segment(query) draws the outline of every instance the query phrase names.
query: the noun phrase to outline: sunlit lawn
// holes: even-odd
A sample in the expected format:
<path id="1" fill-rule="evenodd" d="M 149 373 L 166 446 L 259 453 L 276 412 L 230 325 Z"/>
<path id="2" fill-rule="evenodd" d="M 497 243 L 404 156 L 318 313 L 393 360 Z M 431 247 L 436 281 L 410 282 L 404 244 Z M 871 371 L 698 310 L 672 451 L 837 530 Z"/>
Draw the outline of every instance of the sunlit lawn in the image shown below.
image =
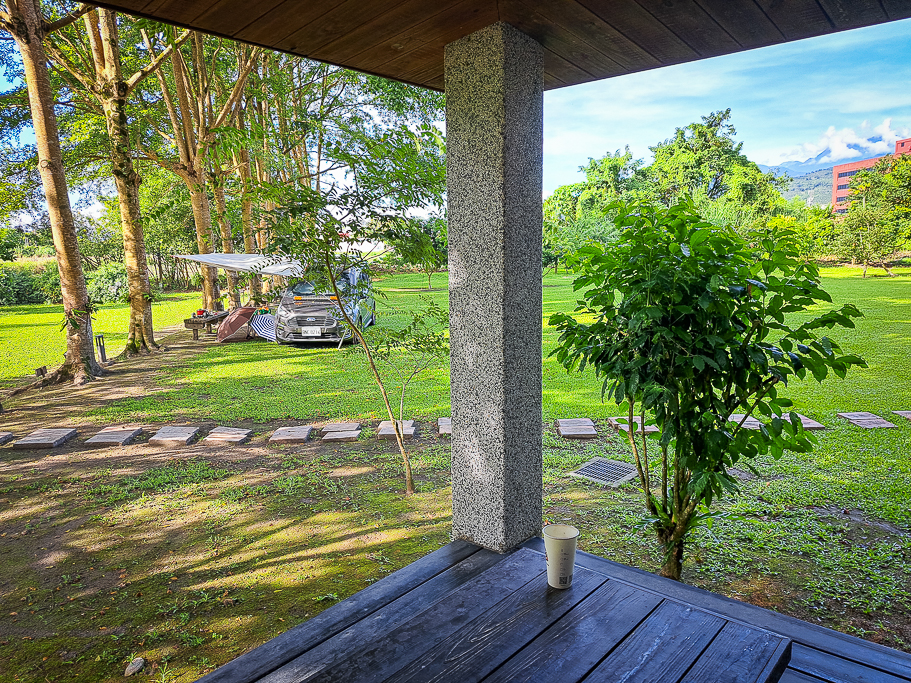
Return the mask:
<path id="1" fill-rule="evenodd" d="M 63 305 L 47 304 L 0 307 L 0 381 L 31 374 L 36 367 L 46 366 L 50 368 L 62 362 L 66 347 L 64 334 L 61 330 L 63 315 Z M 128 304 L 102 304 L 93 317 L 93 334 L 103 334 L 108 357 L 121 353 L 126 340 L 129 317 Z M 171 326 L 189 316 L 200 295 L 193 293 L 169 293 L 160 301 L 153 302 L 153 318 L 156 329 Z"/>

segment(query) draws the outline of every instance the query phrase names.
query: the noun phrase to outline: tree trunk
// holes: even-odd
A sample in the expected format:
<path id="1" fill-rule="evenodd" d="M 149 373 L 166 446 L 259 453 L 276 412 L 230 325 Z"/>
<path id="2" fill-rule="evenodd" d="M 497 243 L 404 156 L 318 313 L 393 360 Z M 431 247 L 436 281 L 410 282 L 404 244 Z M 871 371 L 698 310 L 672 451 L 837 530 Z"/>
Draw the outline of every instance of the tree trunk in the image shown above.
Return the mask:
<path id="1" fill-rule="evenodd" d="M 253 204 L 251 196 L 251 176 L 249 152 L 245 149 L 241 149 L 238 159 L 235 155 L 235 162 L 242 185 L 241 208 L 241 218 L 245 252 L 249 254 L 258 253 L 253 222 Z M 255 300 L 262 295 L 262 285 L 260 276 L 253 273 L 250 282 L 250 297 Z M 241 117 L 241 126 L 244 121 Z"/>
<path id="2" fill-rule="evenodd" d="M 109 138 L 111 142 L 112 170 L 118 195 L 124 248 L 124 262 L 127 273 L 130 308 L 130 314 L 126 353 L 132 355 L 159 349 L 154 336 L 148 262 L 140 213 L 139 190 L 141 179 L 134 168 L 126 108 L 129 87 L 122 77 L 119 36 L 115 13 L 104 9 L 98 9 L 100 39 L 104 62 L 97 66 L 103 68 L 102 102 Z M 93 17 L 87 16 L 87 22 L 92 21 Z"/>
<path id="3" fill-rule="evenodd" d="M 223 253 L 234 253 L 233 245 L 232 226 L 227 216 L 224 186 L 220 179 L 213 182 L 213 191 L 215 198 L 217 220 L 221 234 Z M 237 283 L 238 279 L 236 271 L 227 270 L 226 273 L 230 303 L 230 308 L 239 308 L 241 304 Z"/>
<path id="4" fill-rule="evenodd" d="M 666 553 L 665 560 L 658 573 L 662 576 L 678 581 L 681 580 L 684 551 L 684 540 L 671 541 L 672 531 L 668 530 L 659 530 L 658 536 L 661 549 Z"/>
<path id="5" fill-rule="evenodd" d="M 211 227 L 211 211 L 204 185 L 201 187 L 192 183 L 188 183 L 197 238 L 197 247 L 200 254 L 211 253 L 210 239 Z M 203 309 L 215 311 L 216 300 L 215 287 L 215 269 L 201 264 L 200 269 L 203 282 Z"/>
<path id="6" fill-rule="evenodd" d="M 54 108 L 54 100 L 47 68 L 47 57 L 43 43 L 42 19 L 37 0 L 21 0 L 7 3 L 12 20 L 13 35 L 22 59 L 38 153 L 39 168 L 48 209 L 60 277 L 66 327 L 67 349 L 64 363 L 55 374 L 55 380 L 73 379 L 75 385 L 80 385 L 103 373 L 94 355 L 90 304 L 68 193 Z"/>

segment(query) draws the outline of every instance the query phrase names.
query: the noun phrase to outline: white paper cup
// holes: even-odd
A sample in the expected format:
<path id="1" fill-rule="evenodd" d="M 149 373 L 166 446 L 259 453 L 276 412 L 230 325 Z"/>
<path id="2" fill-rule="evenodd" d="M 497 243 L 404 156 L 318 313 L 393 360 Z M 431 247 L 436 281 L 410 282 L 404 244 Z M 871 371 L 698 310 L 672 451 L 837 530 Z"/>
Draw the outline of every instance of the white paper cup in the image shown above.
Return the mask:
<path id="1" fill-rule="evenodd" d="M 572 582 L 577 540 L 580 531 L 573 526 L 562 524 L 553 524 L 544 527 L 542 531 L 544 539 L 547 570 L 548 585 L 557 589 L 566 589 L 570 587 Z"/>

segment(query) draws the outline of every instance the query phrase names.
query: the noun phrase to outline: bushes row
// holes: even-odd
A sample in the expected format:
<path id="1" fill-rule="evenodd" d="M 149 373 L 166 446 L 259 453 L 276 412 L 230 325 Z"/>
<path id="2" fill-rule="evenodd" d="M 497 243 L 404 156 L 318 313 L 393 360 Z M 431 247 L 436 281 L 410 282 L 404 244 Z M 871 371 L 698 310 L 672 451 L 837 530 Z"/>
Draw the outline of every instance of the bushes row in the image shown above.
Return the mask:
<path id="1" fill-rule="evenodd" d="M 59 303 L 62 299 L 59 271 L 55 262 L 51 261 L 45 263 L 25 262 L 0 264 L 0 306 L 23 305 L 49 303 Z M 110 303 L 125 300 L 128 292 L 127 279 L 125 267 L 119 263 L 108 263 L 86 274 L 89 297 L 95 303 Z"/>

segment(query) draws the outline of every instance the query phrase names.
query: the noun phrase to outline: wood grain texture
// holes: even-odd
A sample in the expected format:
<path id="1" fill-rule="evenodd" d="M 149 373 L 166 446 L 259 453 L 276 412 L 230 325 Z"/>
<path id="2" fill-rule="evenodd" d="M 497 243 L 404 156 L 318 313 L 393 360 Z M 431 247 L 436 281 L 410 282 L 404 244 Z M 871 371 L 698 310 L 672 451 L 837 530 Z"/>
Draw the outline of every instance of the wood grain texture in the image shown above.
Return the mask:
<path id="1" fill-rule="evenodd" d="M 311 56 L 317 55 L 321 47 L 340 38 L 345 37 L 351 32 L 371 20 L 388 12 L 401 2 L 401 0 L 372 0 L 368 3 L 361 0 L 345 0 L 345 1 L 294 31 L 289 35 L 275 42 L 276 49 Z"/>
<path id="2" fill-rule="evenodd" d="M 700 4 L 716 22 L 744 48 L 749 48 L 783 42 L 784 36 L 777 26 L 772 22 L 761 8 L 752 0 L 699 0 Z"/>
<path id="3" fill-rule="evenodd" d="M 701 57 L 714 56 L 738 51 L 743 48 L 731 35 L 694 0 L 637 0 L 638 3 L 696 52 Z"/>
<path id="4" fill-rule="evenodd" d="M 456 541 L 443 547 L 371 585 L 314 617 L 233 660 L 201 679 L 206 683 L 246 683 L 259 678 L 404 596 L 410 596 L 420 605 L 422 585 L 424 592 L 446 591 L 483 571 L 503 557 L 462 541 Z"/>
<path id="5" fill-rule="evenodd" d="M 834 26 L 816 0 L 756 0 L 758 5 L 775 24 L 783 36 L 788 40 L 794 40 L 806 38 L 833 30 Z"/>
<path id="6" fill-rule="evenodd" d="M 591 595 L 571 612 L 571 618 L 564 618 L 545 631 L 486 679 L 484 683 L 529 683 L 566 682 L 581 680 L 597 663 L 651 614 L 661 602 L 661 598 L 651 593 L 636 590 L 619 582 L 609 581 Z"/>
<path id="7" fill-rule="evenodd" d="M 233 36 L 257 21 L 270 16 L 285 0 L 257 0 L 256 4 L 246 0 L 218 0 L 209 5 L 200 15 L 193 19 L 193 23 L 204 25 L 213 33 Z"/>
<path id="8" fill-rule="evenodd" d="M 777 681 L 785 669 L 790 658 L 790 649 L 786 647 L 788 641 L 767 631 L 728 621 L 721 631 L 682 679 L 681 683 L 760 683 L 771 679 Z"/>
<path id="9" fill-rule="evenodd" d="M 342 0 L 321 0 L 317 2 L 302 3 L 297 0 L 284 0 L 271 11 L 261 15 L 241 29 L 232 34 L 236 39 L 260 45 L 276 48 L 277 43 L 302 27 L 312 22 L 341 3 Z"/>
<path id="10" fill-rule="evenodd" d="M 779 680 L 779 683 L 825 683 L 820 679 L 809 676 L 793 670 L 791 669 L 787 669 Z"/>
<path id="11" fill-rule="evenodd" d="M 344 657 L 333 666 L 315 674 L 301 677 L 274 679 L 276 681 L 326 683 L 379 683 L 478 618 L 543 573 L 544 566 L 529 552 L 520 550 L 399 626 L 373 638 L 358 638 L 361 649 L 340 646 Z"/>
<path id="12" fill-rule="evenodd" d="M 616 681 L 627 683 L 654 683 L 658 681 L 676 682 L 681 678 L 726 623 L 723 619 L 691 607 L 671 601 L 665 601 L 643 622 L 585 678 L 586 683 L 612 683 Z"/>
<path id="13" fill-rule="evenodd" d="M 878 23 L 888 19 L 879 0 L 819 0 L 820 4 L 834 25 L 840 29 L 853 28 Z"/>
<path id="14" fill-rule="evenodd" d="M 831 683 L 906 683 L 910 679 L 891 674 L 885 671 L 837 657 L 833 657 L 831 653 L 825 652 L 798 644 L 793 644 L 789 668 L 817 677 Z"/>
<path id="15" fill-rule="evenodd" d="M 575 573 L 572 588 L 565 590 L 558 590 L 548 587 L 546 573 L 540 576 L 502 602 L 497 606 L 469 624 L 395 674 L 386 679 L 385 683 L 447 683 L 454 680 L 460 683 L 476 683 L 583 600 L 594 590 L 605 582 L 605 578 L 587 570 L 581 569 Z"/>
<path id="16" fill-rule="evenodd" d="M 829 654 L 835 661 L 833 665 L 837 667 L 839 661 L 850 660 L 867 665 L 872 668 L 890 672 L 901 679 L 911 681 L 911 654 L 906 653 L 736 600 L 662 577 L 583 552 L 577 552 L 576 563 L 610 577 L 696 606 L 722 616 L 784 635 L 795 642 L 794 653 L 798 651 L 797 642 Z M 543 540 L 536 537 L 526 542 L 523 546 L 543 553 Z"/>

